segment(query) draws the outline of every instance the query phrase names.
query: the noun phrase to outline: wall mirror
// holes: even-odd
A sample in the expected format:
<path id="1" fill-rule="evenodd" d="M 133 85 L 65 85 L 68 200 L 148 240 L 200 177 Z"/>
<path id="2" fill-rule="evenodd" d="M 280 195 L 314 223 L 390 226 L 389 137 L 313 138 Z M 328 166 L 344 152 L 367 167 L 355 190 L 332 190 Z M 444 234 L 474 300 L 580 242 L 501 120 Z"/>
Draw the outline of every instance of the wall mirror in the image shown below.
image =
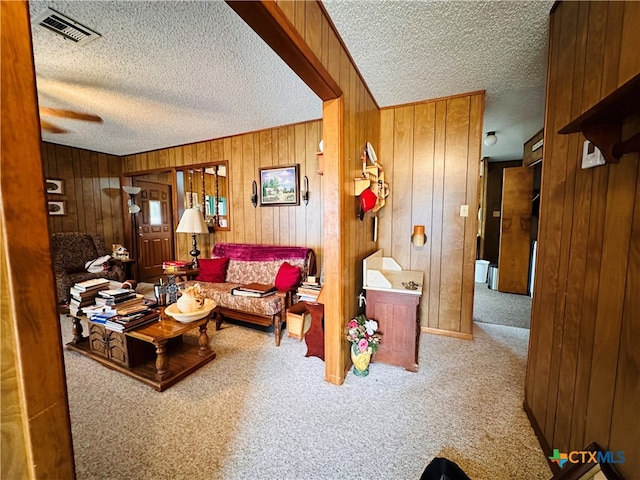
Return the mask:
<path id="1" fill-rule="evenodd" d="M 224 160 L 205 164 L 191 165 L 182 169 L 176 169 L 177 210 L 178 208 L 179 219 L 186 208 L 195 208 L 201 211 L 210 231 L 230 231 L 229 177 L 228 161 Z"/>

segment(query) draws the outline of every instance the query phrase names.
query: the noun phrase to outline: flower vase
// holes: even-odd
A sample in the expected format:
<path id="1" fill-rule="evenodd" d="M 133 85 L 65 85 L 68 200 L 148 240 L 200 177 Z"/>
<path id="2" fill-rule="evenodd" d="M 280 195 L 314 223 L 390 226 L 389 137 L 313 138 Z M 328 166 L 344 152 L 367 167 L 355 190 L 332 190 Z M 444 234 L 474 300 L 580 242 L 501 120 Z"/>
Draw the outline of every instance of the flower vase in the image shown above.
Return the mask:
<path id="1" fill-rule="evenodd" d="M 360 352 L 357 343 L 352 343 L 351 352 L 351 357 L 353 364 L 353 371 L 354 375 L 359 376 L 367 376 L 369 373 L 369 366 L 371 355 L 368 351 Z"/>

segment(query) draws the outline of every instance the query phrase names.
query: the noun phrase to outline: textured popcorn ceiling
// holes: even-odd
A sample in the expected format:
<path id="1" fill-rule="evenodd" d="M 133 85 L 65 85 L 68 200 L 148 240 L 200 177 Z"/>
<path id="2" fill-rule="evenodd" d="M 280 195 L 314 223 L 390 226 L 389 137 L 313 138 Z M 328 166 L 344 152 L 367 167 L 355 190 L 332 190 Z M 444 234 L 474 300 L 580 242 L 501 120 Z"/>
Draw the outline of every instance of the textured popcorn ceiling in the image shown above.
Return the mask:
<path id="1" fill-rule="evenodd" d="M 494 160 L 506 160 L 522 158 L 523 143 L 541 129 L 543 124 L 546 72 L 546 60 L 549 13 L 553 0 L 527 2 L 519 1 L 347 1 L 325 0 L 324 4 L 370 89 L 380 106 L 391 106 L 480 90 L 486 90 L 486 99 L 483 132 L 496 131 L 498 142 L 492 147 L 483 146 L 482 155 Z"/>
<path id="2" fill-rule="evenodd" d="M 146 2 L 142 1 L 32 1 L 29 6 L 34 17 L 48 6 L 99 32 L 103 37 L 81 48 L 38 25 L 32 27 L 39 105 L 91 112 L 103 117 L 104 125 L 49 117 L 50 121 L 71 131 L 61 135 L 42 133 L 46 141 L 121 155 L 252 131 L 321 117 L 321 101 L 223 1 Z M 330 0 L 324 3 L 379 105 L 388 106 L 479 90 L 487 90 L 484 131 L 496 130 L 499 142 L 494 147 L 483 147 L 483 154 L 497 161 L 522 157 L 522 144 L 543 126 L 543 117 L 548 13 L 553 1 L 469 2 Z"/>
<path id="3" fill-rule="evenodd" d="M 320 100 L 258 36 L 223 2 L 63 1 L 36 1 L 29 4 L 32 17 L 49 7 L 99 32 L 103 37 L 81 47 L 40 26 L 32 26 L 39 106 L 72 109 L 94 113 L 104 118 L 102 124 L 46 117 L 50 121 L 71 131 L 65 134 L 43 133 L 43 139 L 51 142 L 119 155 L 178 145 L 297 122 L 322 118 L 322 105 Z"/>

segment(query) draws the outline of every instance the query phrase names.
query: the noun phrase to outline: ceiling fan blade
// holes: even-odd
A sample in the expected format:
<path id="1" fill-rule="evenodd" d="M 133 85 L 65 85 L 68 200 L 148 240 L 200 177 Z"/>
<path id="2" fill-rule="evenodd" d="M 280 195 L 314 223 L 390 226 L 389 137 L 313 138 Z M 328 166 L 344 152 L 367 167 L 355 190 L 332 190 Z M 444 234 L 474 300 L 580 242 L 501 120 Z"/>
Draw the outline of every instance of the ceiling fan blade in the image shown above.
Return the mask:
<path id="1" fill-rule="evenodd" d="M 103 122 L 102 118 L 96 115 L 69 110 L 59 109 L 55 108 L 41 107 L 39 109 L 41 115 L 45 115 L 87 121 L 101 123 Z"/>
<path id="2" fill-rule="evenodd" d="M 44 130 L 50 133 L 58 134 L 62 133 L 66 133 L 69 131 L 44 120 L 41 119 L 41 122 L 40 122 L 42 130 Z"/>

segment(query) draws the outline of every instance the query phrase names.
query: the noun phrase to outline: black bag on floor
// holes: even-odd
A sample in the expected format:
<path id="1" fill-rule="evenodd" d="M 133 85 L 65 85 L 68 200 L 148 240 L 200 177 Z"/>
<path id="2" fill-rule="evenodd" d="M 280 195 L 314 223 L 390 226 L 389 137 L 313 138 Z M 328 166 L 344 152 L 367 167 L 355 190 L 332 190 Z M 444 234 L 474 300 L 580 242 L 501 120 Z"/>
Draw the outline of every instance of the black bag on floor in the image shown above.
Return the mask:
<path id="1" fill-rule="evenodd" d="M 426 468 L 419 480 L 471 480 L 457 464 L 445 458 L 436 457 Z"/>

